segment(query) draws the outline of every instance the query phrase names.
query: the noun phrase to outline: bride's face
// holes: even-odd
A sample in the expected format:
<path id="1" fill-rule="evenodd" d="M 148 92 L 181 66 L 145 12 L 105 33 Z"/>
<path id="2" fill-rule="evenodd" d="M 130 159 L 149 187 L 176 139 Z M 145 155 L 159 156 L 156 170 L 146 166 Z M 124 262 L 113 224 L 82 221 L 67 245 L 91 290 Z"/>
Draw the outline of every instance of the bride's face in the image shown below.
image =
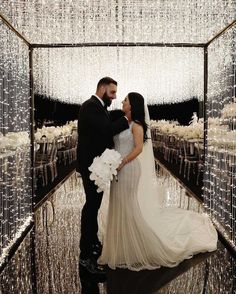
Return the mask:
<path id="1" fill-rule="evenodd" d="M 130 113 L 131 107 L 129 100 L 127 95 L 123 101 L 122 100 L 123 107 L 122 108 L 126 115 L 129 111 Z"/>

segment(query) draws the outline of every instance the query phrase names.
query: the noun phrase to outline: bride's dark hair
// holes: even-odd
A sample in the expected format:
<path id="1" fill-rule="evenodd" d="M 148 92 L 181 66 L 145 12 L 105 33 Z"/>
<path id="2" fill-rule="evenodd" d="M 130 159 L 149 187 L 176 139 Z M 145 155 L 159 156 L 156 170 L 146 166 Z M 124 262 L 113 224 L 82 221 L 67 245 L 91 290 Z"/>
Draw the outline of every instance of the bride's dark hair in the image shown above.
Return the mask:
<path id="1" fill-rule="evenodd" d="M 144 133 L 144 143 L 147 139 L 147 129 L 148 127 L 145 121 L 145 114 L 144 99 L 142 95 L 136 92 L 131 92 L 128 94 L 128 98 L 131 106 L 131 117 L 133 121 L 139 124 L 143 127 Z"/>

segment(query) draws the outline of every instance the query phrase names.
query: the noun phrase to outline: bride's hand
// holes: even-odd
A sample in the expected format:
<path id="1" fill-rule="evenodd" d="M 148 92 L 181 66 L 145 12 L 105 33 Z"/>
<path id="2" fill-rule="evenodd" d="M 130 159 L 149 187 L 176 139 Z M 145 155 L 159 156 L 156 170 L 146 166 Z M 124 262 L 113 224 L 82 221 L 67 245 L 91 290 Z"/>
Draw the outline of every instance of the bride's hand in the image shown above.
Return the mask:
<path id="1" fill-rule="evenodd" d="M 118 166 L 117 171 L 119 172 L 122 168 L 124 165 L 123 160 L 122 163 Z"/>
<path id="2" fill-rule="evenodd" d="M 121 164 L 118 166 L 117 171 L 119 172 L 123 167 L 126 163 L 128 163 L 127 159 L 125 158 L 123 158 Z"/>

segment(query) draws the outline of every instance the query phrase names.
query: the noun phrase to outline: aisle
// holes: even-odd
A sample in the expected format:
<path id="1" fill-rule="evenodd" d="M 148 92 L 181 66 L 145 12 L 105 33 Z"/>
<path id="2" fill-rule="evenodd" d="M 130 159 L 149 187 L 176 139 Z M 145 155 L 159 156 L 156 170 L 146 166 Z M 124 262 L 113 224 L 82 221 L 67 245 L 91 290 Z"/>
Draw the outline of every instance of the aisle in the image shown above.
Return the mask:
<path id="1" fill-rule="evenodd" d="M 219 250 L 211 254 L 208 253 L 199 255 L 190 260 L 185 261 L 175 268 L 163 268 L 153 271 L 132 272 L 127 270 L 121 270 L 109 271 L 106 284 L 97 284 L 96 279 L 79 270 L 79 245 L 80 213 L 83 203 L 83 189 L 80 177 L 79 179 L 74 173 L 55 193 L 52 197 L 39 208 L 36 213 L 36 259 L 37 273 L 36 271 L 38 293 L 89 293 L 89 294 L 98 293 L 120 294 L 125 293 L 161 293 L 191 293 L 195 294 L 202 293 L 204 287 L 210 291 L 209 293 L 231 293 L 233 274 L 232 270 L 233 260 L 221 244 L 219 244 Z M 162 290 L 158 291 L 163 285 L 166 285 Z M 170 179 L 165 179 L 165 181 L 170 181 Z M 81 288 L 81 283 L 83 287 L 83 292 Z"/>

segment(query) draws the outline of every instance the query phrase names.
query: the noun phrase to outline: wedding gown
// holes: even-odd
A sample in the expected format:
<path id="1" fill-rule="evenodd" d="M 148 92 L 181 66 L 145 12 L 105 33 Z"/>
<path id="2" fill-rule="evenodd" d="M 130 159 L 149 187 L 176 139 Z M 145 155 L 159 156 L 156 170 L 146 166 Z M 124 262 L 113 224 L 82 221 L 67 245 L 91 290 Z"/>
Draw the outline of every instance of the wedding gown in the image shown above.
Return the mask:
<path id="1" fill-rule="evenodd" d="M 138 270 L 159 268 L 160 266 L 173 267 L 177 265 L 185 259 L 191 258 L 193 255 L 201 252 L 214 251 L 217 247 L 217 234 L 213 225 L 207 215 L 184 210 L 177 208 L 162 208 L 159 204 L 155 203 L 144 213 L 145 200 L 148 195 L 143 190 L 141 194 L 142 202 L 138 197 L 140 186 L 141 166 L 139 156 L 132 161 L 125 165 L 118 174 L 118 181 L 113 180 L 111 184 L 109 203 L 105 236 L 104 236 L 102 253 L 98 261 L 99 264 L 106 264 L 113 269 L 117 267 L 138 271 Z M 134 148 L 134 142 L 131 123 L 130 128 L 122 132 L 114 137 L 115 149 L 124 157 Z M 156 199 L 162 195 L 155 195 Z"/>

